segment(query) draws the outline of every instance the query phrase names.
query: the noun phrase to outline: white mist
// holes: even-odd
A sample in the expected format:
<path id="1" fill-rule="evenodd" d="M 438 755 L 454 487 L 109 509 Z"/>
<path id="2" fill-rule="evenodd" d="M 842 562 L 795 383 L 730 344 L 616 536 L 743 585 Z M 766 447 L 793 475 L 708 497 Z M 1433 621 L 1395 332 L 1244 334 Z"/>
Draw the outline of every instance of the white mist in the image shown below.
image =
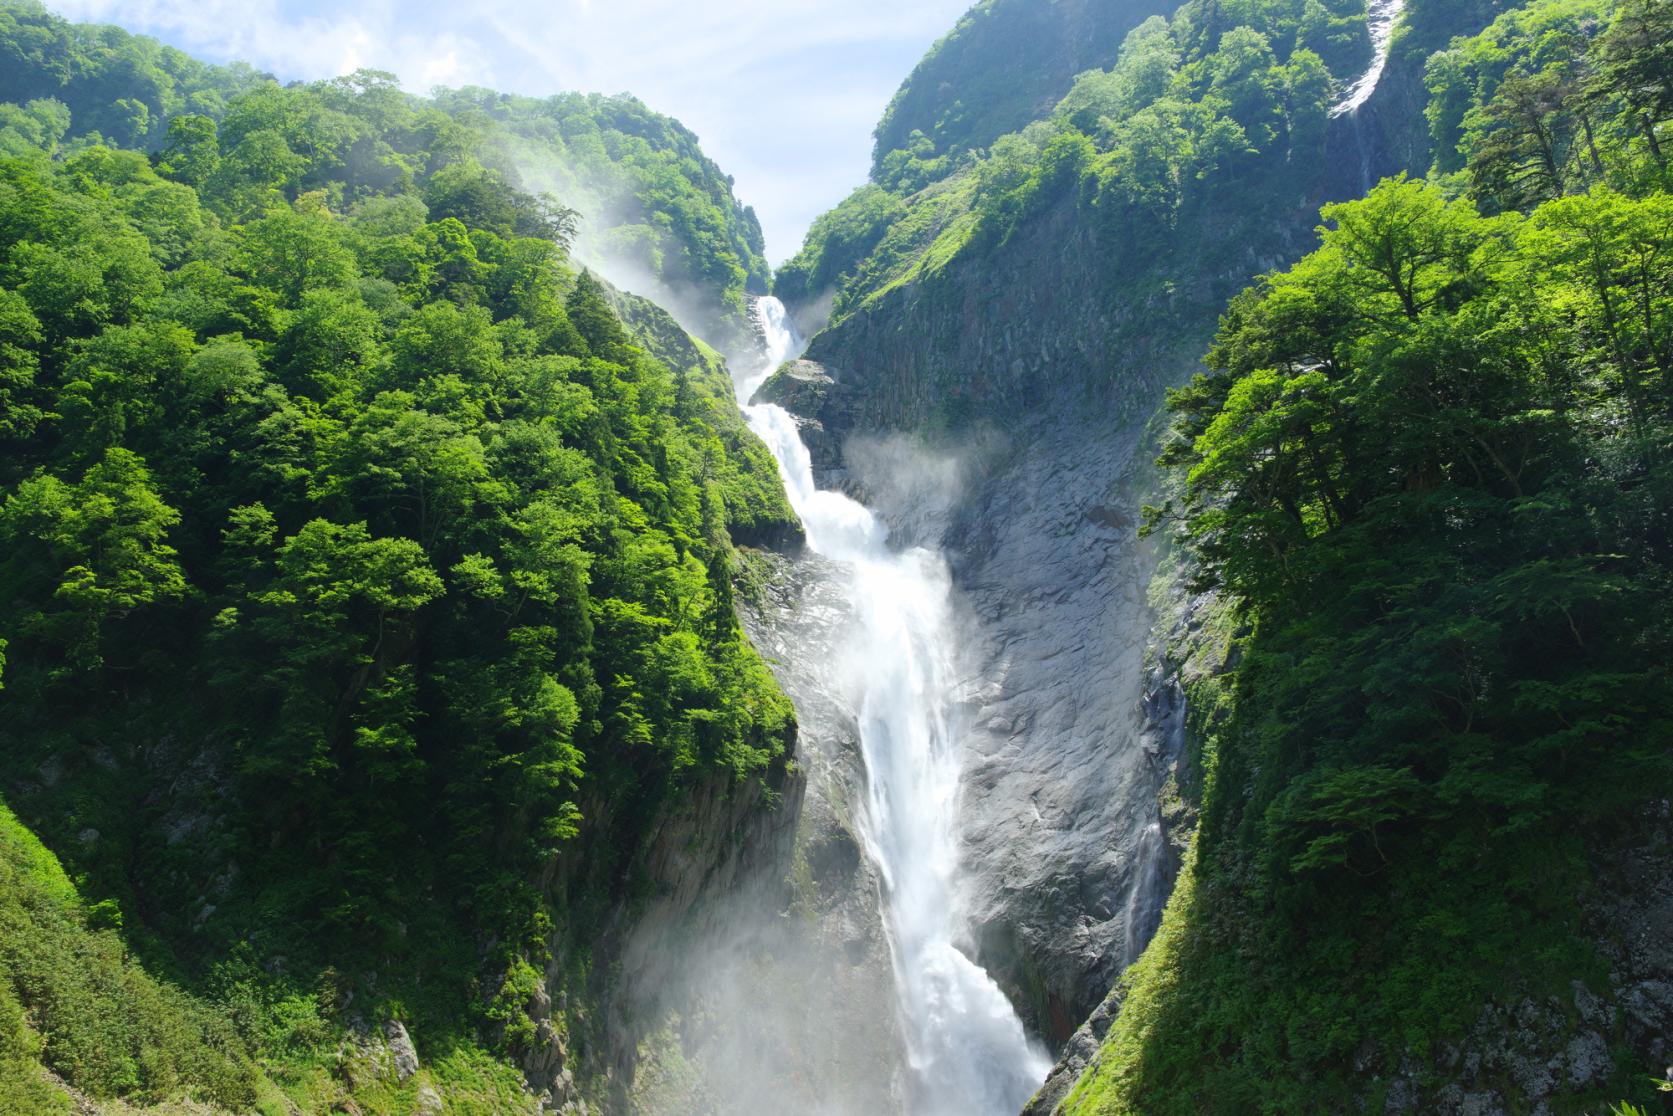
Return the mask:
<path id="1" fill-rule="evenodd" d="M 885 527 L 864 506 L 840 493 L 817 490 L 796 421 L 777 405 L 748 405 L 755 391 L 782 362 L 798 354 L 799 343 L 778 300 L 766 297 L 755 304 L 766 347 L 763 363 L 735 384 L 751 426 L 773 452 L 813 550 L 851 570 L 852 635 L 842 651 L 856 688 L 862 750 L 868 774 L 868 796 L 862 822 L 866 844 L 881 877 L 913 1089 L 908 1109 L 916 1116 L 1013 1116 L 1036 1090 L 1051 1066 L 1048 1057 L 1030 1043 L 1011 1005 L 993 980 L 956 947 L 965 934 L 957 912 L 959 747 L 949 727 L 954 684 L 949 574 L 940 554 L 921 548 L 890 550 Z"/>

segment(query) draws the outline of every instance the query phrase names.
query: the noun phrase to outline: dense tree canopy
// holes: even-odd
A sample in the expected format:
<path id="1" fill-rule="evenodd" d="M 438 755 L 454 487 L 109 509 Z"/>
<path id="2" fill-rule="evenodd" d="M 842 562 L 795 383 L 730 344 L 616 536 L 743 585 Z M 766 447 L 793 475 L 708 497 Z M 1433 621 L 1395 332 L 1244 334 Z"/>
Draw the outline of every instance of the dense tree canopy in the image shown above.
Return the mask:
<path id="1" fill-rule="evenodd" d="M 723 793 L 781 775 L 794 733 L 793 710 L 742 633 L 732 607 L 733 542 L 796 534 L 772 459 L 744 427 L 719 360 L 657 310 L 618 294 L 569 261 L 576 214 L 478 160 L 482 137 L 442 108 L 401 95 L 388 76 L 364 73 L 304 88 L 257 81 L 213 104 L 159 81 L 159 130 L 94 132 L 64 122 L 61 102 L 28 101 L 10 117 L 0 172 L 0 636 L 6 656 L 0 739 L 8 798 L 57 843 L 100 832 L 79 866 L 89 887 L 195 978 L 276 1002 L 330 965 L 349 989 L 421 1003 L 437 1027 L 481 1027 L 484 1039 L 521 1033 L 492 999 L 502 974 L 548 964 L 557 933 L 620 899 L 644 827 L 700 782 Z M 0 41 L 81 74 L 90 35 L 27 9 L 5 9 Z M 96 1095 L 150 1096 L 146 1075 L 120 1080 L 81 1070 L 66 1057 L 50 1064 Z M 162 810 L 188 809 L 215 837 L 156 846 Z M 284 973 L 227 975 L 234 948 L 290 959 Z M 40 766 L 91 764 L 95 775 L 39 784 Z M 104 93 L 69 82 L 72 122 Z M 144 56 L 148 41 L 113 38 L 112 56 Z M 672 212 L 683 190 L 677 167 L 661 179 Z M 171 789 L 213 772 L 186 807 Z M 180 82 L 209 73 L 162 53 Z M 714 289 L 742 289 L 729 271 Z"/>
<path id="2" fill-rule="evenodd" d="M 67 23 L 31 0 L 0 2 L 0 154 L 80 149 L 97 143 L 162 152 L 172 180 L 243 201 L 240 217 L 261 209 L 267 190 L 342 189 L 347 195 L 419 192 L 435 217 L 456 216 L 475 229 L 578 241 L 583 254 L 629 276 L 651 296 L 679 292 L 687 324 L 730 352 L 750 337 L 746 294 L 765 292 L 769 276 L 759 221 L 732 193 L 732 180 L 704 154 L 692 132 L 627 95 L 562 94 L 544 99 L 507 96 L 484 89 L 441 90 L 429 101 L 402 93 L 394 75 L 369 70 L 312 86 L 283 86 L 243 65 L 212 66 L 119 28 Z M 514 213 L 500 179 L 535 196 Z"/>
<path id="3" fill-rule="evenodd" d="M 1158 943 L 1130 979 L 1128 1004 L 1072 1112 L 1326 1111 L 1379 1097 L 1376 1081 L 1404 1075 L 1420 1090 L 1448 1044 L 1472 1043 L 1486 1006 L 1609 986 L 1587 922 L 1596 852 L 1626 840 L 1673 784 L 1673 653 L 1668 588 L 1673 566 L 1673 205 L 1655 142 L 1633 121 L 1639 105 L 1608 77 L 1620 40 L 1661 7 L 1624 1 L 1604 20 L 1595 6 L 1556 0 L 1517 11 L 1431 60 L 1431 123 L 1459 119 L 1454 93 L 1473 90 L 1452 164 L 1468 172 L 1441 185 L 1392 178 L 1363 200 L 1325 208 L 1318 250 L 1240 295 L 1225 313 L 1207 372 L 1171 397 L 1174 500 L 1150 513 L 1186 546 L 1198 588 L 1218 592 L 1236 651 L 1220 675 L 1196 687 L 1202 820 L 1194 859 Z M 1555 1096 L 1574 1105 L 1653 1096 L 1652 1070 L 1621 1050 L 1609 1082 L 1558 1083 Z M 1540 128 L 1519 131 L 1522 108 L 1538 83 Z M 1527 138 L 1566 136 L 1549 161 Z"/>

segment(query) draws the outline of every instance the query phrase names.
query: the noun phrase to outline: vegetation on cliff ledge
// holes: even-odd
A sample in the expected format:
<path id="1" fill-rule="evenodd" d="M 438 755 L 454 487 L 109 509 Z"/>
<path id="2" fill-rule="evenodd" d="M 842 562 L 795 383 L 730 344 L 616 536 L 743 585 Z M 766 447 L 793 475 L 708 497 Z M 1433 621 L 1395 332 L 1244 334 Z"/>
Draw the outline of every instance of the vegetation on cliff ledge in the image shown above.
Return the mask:
<path id="1" fill-rule="evenodd" d="M 956 262 L 1001 268 L 1008 240 L 1045 213 L 1070 211 L 1075 229 L 1109 265 L 1104 296 L 1112 306 L 1138 302 L 1159 291 L 1194 288 L 1225 264 L 1228 247 L 1259 239 L 1256 224 L 1271 224 L 1271 211 L 1291 208 L 1323 163 L 1328 115 L 1336 95 L 1364 64 L 1363 0 L 1272 0 L 1266 3 L 1187 3 L 1169 18 L 1156 14 L 1129 30 L 1112 65 L 1070 76 L 1038 116 L 1003 134 L 948 151 L 926 140 L 880 153 L 872 181 L 815 224 L 799 254 L 780 268 L 775 289 L 794 310 L 828 303 L 832 325 L 910 285 L 916 297 L 936 297 L 936 278 Z M 974 38 L 995 29 L 983 5 L 960 33 Z M 1248 238 L 1216 234 L 1240 221 L 1251 225 Z M 983 49 L 1009 49 L 1002 38 Z"/>
<path id="2" fill-rule="evenodd" d="M 1200 584 L 1235 601 L 1243 631 L 1214 716 L 1199 733 L 1202 820 L 1193 859 L 1155 945 L 1127 978 L 1127 1001 L 1099 1057 L 1065 1105 L 1073 1113 L 1293 1112 L 1346 1110 L 1402 1081 L 1420 1097 L 1450 1043 L 1482 1053 L 1486 1005 L 1572 996 L 1571 981 L 1605 988 L 1609 971 L 1587 923 L 1594 848 L 1623 840 L 1673 784 L 1670 579 L 1673 569 L 1673 203 L 1658 131 L 1673 114 L 1672 22 L 1655 0 L 1626 0 L 1617 9 L 1553 0 L 1511 14 L 1435 59 L 1430 85 L 1469 92 L 1462 114 L 1444 98 L 1430 118 L 1463 148 L 1440 147 L 1440 165 L 1463 168 L 1449 187 L 1391 179 L 1362 201 L 1326 208 L 1319 250 L 1236 299 L 1226 314 L 1206 373 L 1170 400 L 1177 422 L 1163 462 L 1176 470 L 1180 494 L 1152 522 L 1175 524 L 1194 556 Z M 1661 1067 L 1636 1063 L 1620 1033 L 1612 1070 L 1565 1073 L 1551 1098 L 1568 1112 L 1626 1096 L 1650 1104 Z"/>

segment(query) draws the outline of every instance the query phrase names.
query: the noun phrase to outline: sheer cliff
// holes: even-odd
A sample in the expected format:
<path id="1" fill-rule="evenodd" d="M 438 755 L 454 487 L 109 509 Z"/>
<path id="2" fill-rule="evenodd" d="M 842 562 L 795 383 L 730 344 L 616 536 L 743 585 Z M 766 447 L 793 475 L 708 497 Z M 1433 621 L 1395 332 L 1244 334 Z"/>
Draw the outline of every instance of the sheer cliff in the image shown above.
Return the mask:
<path id="1" fill-rule="evenodd" d="M 1143 503 L 1162 502 L 1148 460 L 1180 437 L 1151 422 L 1169 389 L 1191 378 L 1233 296 L 1317 246 L 1321 205 L 1361 197 L 1391 174 L 1451 176 L 1449 191 L 1477 190 L 1489 211 L 1532 207 L 1539 198 L 1614 188 L 1657 196 L 1657 124 L 1634 123 L 1631 104 L 1654 102 L 1653 77 L 1604 77 L 1606 29 L 1646 51 L 1645 15 L 1607 5 L 1413 3 L 1405 5 L 1192 4 L 1132 28 L 1109 70 L 1081 75 L 1044 111 L 1027 83 L 1003 109 L 968 111 L 1004 98 L 977 76 L 961 87 L 950 60 L 1008 48 L 1000 15 L 978 7 L 905 87 L 881 130 L 873 181 L 817 224 L 801 254 L 782 269 L 779 289 L 813 337 L 804 359 L 785 366 L 760 393 L 798 415 L 823 483 L 862 494 L 909 536 L 945 546 L 970 615 L 972 763 L 963 790 L 976 957 L 996 975 L 1037 1031 L 1062 1043 L 1087 1015 L 1038 1111 L 1059 1105 L 1108 1033 L 1126 1035 L 1069 1104 L 1074 1111 L 1239 1111 L 1280 1094 L 1279 1108 L 1333 1104 L 1299 1082 L 1329 1078 L 1403 1110 L 1494 1111 L 1650 1092 L 1626 1076 L 1654 1062 L 1664 936 L 1626 954 L 1609 940 L 1639 934 L 1646 913 L 1625 914 L 1603 888 L 1566 891 L 1553 904 L 1586 914 L 1587 930 L 1565 942 L 1612 959 L 1613 974 L 1561 992 L 1548 1010 L 1472 992 L 1481 1021 L 1451 1016 L 1450 1052 L 1437 1062 L 1375 1036 L 1341 1064 L 1306 1049 L 1259 1058 L 1222 1033 L 1227 1063 L 1262 1066 L 1269 1086 L 1192 1078 L 1223 1063 L 1212 1048 L 1170 1060 L 1160 1026 L 1213 1003 L 1174 981 L 1179 930 L 1145 971 L 1143 1004 L 1126 1009 L 1127 983 L 1102 1005 L 1104 988 L 1142 953 L 1204 800 L 1203 737 L 1233 699 L 1215 678 L 1248 649 L 1214 597 L 1196 597 L 1189 571 L 1150 585 L 1156 556 L 1135 541 Z M 1493 168 L 1538 156 L 1507 99 L 1538 65 L 1550 86 L 1612 106 L 1613 126 L 1571 115 L 1534 199 Z M 1596 838 L 1638 866 L 1659 847 L 1658 775 L 1628 809 L 1625 831 Z M 949 461 L 956 480 L 935 502 L 904 478 L 928 460 Z M 1219 903 L 1245 862 L 1192 868 L 1197 890 L 1214 879 Z M 1527 1033 L 1509 1044 L 1487 1039 L 1488 1020 L 1524 1012 Z M 1085 13 L 1041 5 L 1031 15 L 1073 26 Z M 1305 317 L 1264 323 L 1281 334 L 1317 328 Z M 1497 1089 L 1487 1080 L 1499 1070 L 1521 1075 L 1517 1086 Z M 1206 920 L 1199 909 L 1167 918 L 1185 929 Z M 1587 126 L 1616 137 L 1586 151 Z M 1585 1021 L 1564 1028 L 1554 1018 L 1571 1010 Z M 1619 1058 L 1589 1056 L 1614 1041 Z M 1367 1014 L 1384 1002 L 1361 989 Z"/>
<path id="2" fill-rule="evenodd" d="M 1310 245 L 1318 204 L 1342 189 L 1324 155 L 1353 122 L 1324 120 L 1333 83 L 1311 51 L 1281 64 L 1269 45 L 1253 58 L 1194 57 L 1177 43 L 1212 34 L 1188 5 L 1171 33 L 1161 21 L 1117 29 L 1127 47 L 1110 72 L 1087 73 L 1025 130 L 992 143 L 939 183 L 895 196 L 866 254 L 815 292 L 802 285 L 831 247 L 815 237 L 785 270 L 805 320 L 829 314 L 802 361 L 786 366 L 761 392 L 797 413 L 825 483 L 852 488 L 891 511 L 890 435 L 962 462 L 959 494 L 934 521 L 915 525 L 907 506 L 892 509 L 910 529 L 932 533 L 949 548 L 982 659 L 970 743 L 978 758 L 965 787 L 970 863 L 979 880 L 976 950 L 1042 1034 L 1064 1041 L 1143 944 L 1157 913 L 1129 910 L 1148 873 L 1174 868 L 1158 839 L 1157 795 L 1175 758 L 1153 713 L 1163 680 L 1148 673 L 1153 618 L 1147 592 L 1154 555 L 1135 541 L 1153 447 L 1143 434 L 1166 389 L 1189 378 L 1226 302 L 1254 276 L 1299 256 Z M 1232 103 L 1207 90 L 1190 103 L 1188 82 L 1214 87 L 1213 66 L 1261 71 L 1251 104 Z M 1187 183 L 1168 195 L 1140 194 L 1131 162 L 1141 152 Z M 1126 121 L 1147 113 L 1170 130 L 1176 150 L 1139 149 Z M 987 50 L 1008 41 L 1000 23 L 971 15 L 954 38 L 987 35 Z M 1243 136 L 1243 147 L 1212 154 L 1203 135 L 1216 127 L 1208 114 Z M 1257 151 L 1236 114 L 1268 128 Z M 1400 78 L 1375 103 L 1395 115 Z M 1397 154 L 1378 150 L 1376 165 L 1392 171 Z M 1314 103 L 1277 90 L 1306 87 Z M 1405 130 L 1422 135 L 1421 117 L 1407 118 Z M 1082 19 L 1053 7 L 1049 19 Z"/>

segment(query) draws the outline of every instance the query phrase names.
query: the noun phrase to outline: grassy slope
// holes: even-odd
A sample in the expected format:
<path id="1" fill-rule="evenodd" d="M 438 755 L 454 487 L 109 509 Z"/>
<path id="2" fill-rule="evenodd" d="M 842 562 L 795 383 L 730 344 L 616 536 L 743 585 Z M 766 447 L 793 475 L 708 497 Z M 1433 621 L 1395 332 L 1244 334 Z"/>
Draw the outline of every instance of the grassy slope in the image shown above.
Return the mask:
<path id="1" fill-rule="evenodd" d="M 130 952 L 110 922 L 110 904 L 88 906 L 56 856 L 0 804 L 0 1113 L 36 1116 L 92 1112 L 192 1116 L 251 1111 L 268 1116 L 332 1111 L 348 1101 L 367 1116 L 411 1113 L 422 1089 L 433 1089 L 452 1113 L 486 1116 L 529 1111 L 530 1103 L 515 1072 L 466 1046 L 440 1053 L 406 1084 L 393 1079 L 375 1047 L 359 1050 L 321 1018 L 318 1000 L 301 996 L 258 1013 L 235 995 L 213 1000 L 193 995 L 154 974 Z"/>

